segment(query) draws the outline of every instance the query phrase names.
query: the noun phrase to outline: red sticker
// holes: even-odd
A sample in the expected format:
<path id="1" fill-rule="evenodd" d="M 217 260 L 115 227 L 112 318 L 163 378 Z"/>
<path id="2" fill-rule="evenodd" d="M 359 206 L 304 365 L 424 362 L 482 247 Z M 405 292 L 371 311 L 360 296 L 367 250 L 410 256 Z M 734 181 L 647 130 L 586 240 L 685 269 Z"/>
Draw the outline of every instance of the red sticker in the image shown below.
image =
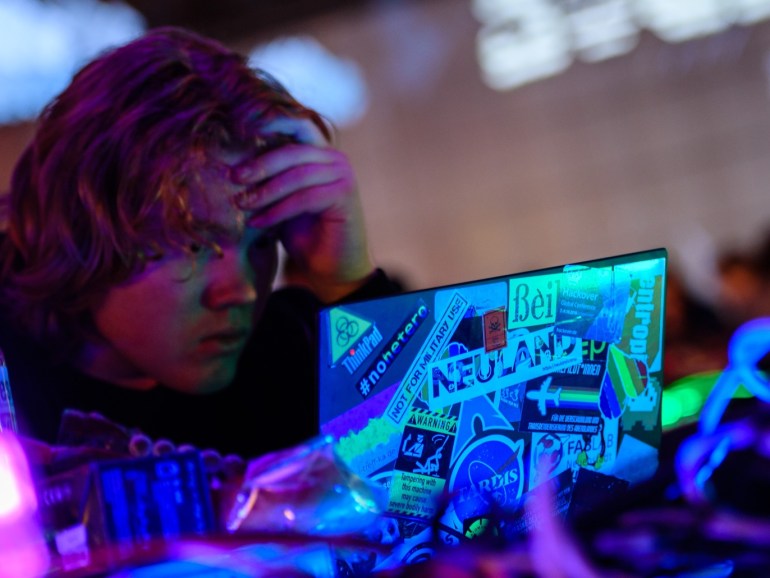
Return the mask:
<path id="1" fill-rule="evenodd" d="M 506 310 L 501 308 L 488 311 L 483 315 L 484 337 L 485 352 L 489 352 L 501 349 L 507 345 L 506 316 Z"/>

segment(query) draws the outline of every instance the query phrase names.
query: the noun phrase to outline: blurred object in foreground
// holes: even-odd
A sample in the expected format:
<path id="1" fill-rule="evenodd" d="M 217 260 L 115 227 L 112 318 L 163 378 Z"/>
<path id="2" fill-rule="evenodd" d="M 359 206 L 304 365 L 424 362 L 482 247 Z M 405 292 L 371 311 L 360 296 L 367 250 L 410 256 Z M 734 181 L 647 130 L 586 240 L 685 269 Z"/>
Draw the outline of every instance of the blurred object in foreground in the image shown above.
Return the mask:
<path id="1" fill-rule="evenodd" d="M 18 432 L 17 423 L 8 373 L 3 352 L 0 349 L 0 433 L 6 431 Z"/>
<path id="2" fill-rule="evenodd" d="M 319 548 L 313 537 L 333 537 L 360 536 L 363 542 L 365 532 L 375 526 L 386 507 L 387 499 L 384 489 L 369 482 L 352 471 L 335 453 L 332 437 L 326 436 L 312 439 L 305 444 L 258 458 L 251 462 L 226 524 L 227 530 L 239 534 L 245 532 L 272 532 L 292 538 L 305 538 L 308 542 L 305 546 L 265 543 L 252 546 L 250 550 L 262 559 L 292 559 L 296 569 L 308 572 L 317 578 L 337 577 L 337 567 L 359 566 L 362 561 L 369 568 L 368 562 L 374 555 L 368 545 Z"/>
<path id="3" fill-rule="evenodd" d="M 305 445 L 257 458 L 249 465 L 241 491 L 237 497 L 227 523 L 227 529 L 232 532 L 240 529 L 282 531 L 318 535 L 340 535 L 358 533 L 369 527 L 385 509 L 385 497 L 382 490 L 355 474 L 336 455 L 331 438 L 320 437 L 311 440 Z"/>
<path id="4" fill-rule="evenodd" d="M 731 339 L 728 348 L 728 363 L 715 385 L 704 406 L 700 424 L 700 431 L 706 435 L 714 432 L 736 390 L 742 385 L 752 394 L 763 401 L 770 402 L 770 382 L 760 366 L 763 360 L 770 352 L 770 317 L 755 319 L 745 323 L 736 330 Z"/>
<path id="5" fill-rule="evenodd" d="M 35 490 L 24 453 L 14 435 L 5 431 L 0 433 L 0 578 L 27 578 L 41 575 L 48 569 L 48 557 L 46 547 L 36 518 L 37 502 Z"/>
<path id="6" fill-rule="evenodd" d="M 662 413 L 661 423 L 664 432 L 698 422 L 705 403 L 722 373 L 721 369 L 717 370 L 698 372 L 682 377 L 667 385 L 663 392 Z M 732 399 L 739 400 L 754 398 L 753 394 L 741 385 L 736 390 L 732 395 Z"/>
<path id="7" fill-rule="evenodd" d="M 709 501 L 709 486 L 712 475 L 731 451 L 751 449 L 764 456 L 770 455 L 770 428 L 765 420 L 760 419 L 766 412 L 760 410 L 757 415 L 734 423 L 719 425 L 728 406 L 738 389 L 742 387 L 762 401 L 770 403 L 770 381 L 760 365 L 770 351 L 770 318 L 757 318 L 742 325 L 735 331 L 728 348 L 728 363 L 716 382 L 701 412 L 698 433 L 685 441 L 678 450 L 676 457 L 677 474 L 680 486 L 686 499 L 695 504 Z"/>
<path id="8" fill-rule="evenodd" d="M 49 548 L 52 554 L 52 567 L 58 572 L 104 572 L 131 562 L 142 555 L 157 556 L 158 543 L 207 534 L 215 530 L 207 480 L 200 456 L 197 451 L 139 458 L 96 460 L 45 478 L 37 483 L 42 502 L 41 519 L 50 543 Z"/>

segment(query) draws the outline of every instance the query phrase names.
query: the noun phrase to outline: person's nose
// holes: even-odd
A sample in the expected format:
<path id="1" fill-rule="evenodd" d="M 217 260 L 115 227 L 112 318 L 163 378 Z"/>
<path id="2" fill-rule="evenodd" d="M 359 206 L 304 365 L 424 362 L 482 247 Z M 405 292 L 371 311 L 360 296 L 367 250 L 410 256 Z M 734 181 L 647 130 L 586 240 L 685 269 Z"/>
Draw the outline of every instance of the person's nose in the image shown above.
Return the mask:
<path id="1" fill-rule="evenodd" d="M 224 249 L 222 256 L 207 264 L 209 268 L 209 281 L 204 293 L 204 304 L 211 309 L 221 309 L 229 307 L 235 307 L 254 304 L 258 296 L 256 287 L 254 270 L 245 255 L 241 255 L 239 251 L 234 249 Z"/>

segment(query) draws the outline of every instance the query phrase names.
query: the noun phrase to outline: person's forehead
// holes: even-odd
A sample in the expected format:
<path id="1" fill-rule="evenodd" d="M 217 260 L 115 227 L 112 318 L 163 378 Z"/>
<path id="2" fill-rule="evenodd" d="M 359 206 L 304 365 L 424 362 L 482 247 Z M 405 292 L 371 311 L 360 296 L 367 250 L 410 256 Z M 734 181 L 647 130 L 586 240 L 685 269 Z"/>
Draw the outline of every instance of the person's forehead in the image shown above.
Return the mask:
<path id="1" fill-rule="evenodd" d="M 190 210 L 194 219 L 200 223 L 209 225 L 213 228 L 242 233 L 245 226 L 246 213 L 237 207 L 234 199 L 237 194 L 245 190 L 245 185 L 234 183 L 230 177 L 231 168 L 242 159 L 246 157 L 248 153 L 233 150 L 226 153 L 220 152 L 210 155 L 206 163 L 196 170 L 189 182 L 189 198 Z"/>

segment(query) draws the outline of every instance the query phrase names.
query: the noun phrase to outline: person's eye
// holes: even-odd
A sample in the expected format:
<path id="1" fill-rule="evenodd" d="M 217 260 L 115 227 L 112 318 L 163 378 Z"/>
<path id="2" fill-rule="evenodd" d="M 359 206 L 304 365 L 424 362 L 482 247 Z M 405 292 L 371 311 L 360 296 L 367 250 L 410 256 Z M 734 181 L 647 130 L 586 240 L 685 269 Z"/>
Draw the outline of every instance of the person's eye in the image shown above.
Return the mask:
<path id="1" fill-rule="evenodd" d="M 252 243 L 252 247 L 257 250 L 264 249 L 270 249 L 275 243 L 275 239 L 271 236 L 265 235 L 259 237 Z"/>
<path id="2" fill-rule="evenodd" d="M 273 248 L 277 243 L 277 232 L 270 230 L 261 231 L 251 240 L 250 245 L 254 250 L 268 249 Z"/>
<path id="3" fill-rule="evenodd" d="M 196 242 L 190 242 L 187 246 L 187 253 L 196 259 L 203 258 L 207 258 L 210 256 L 222 257 L 222 250 L 218 244 L 211 244 Z"/>
<path id="4" fill-rule="evenodd" d="M 276 253 L 277 247 L 277 236 L 266 234 L 262 234 L 255 238 L 248 246 L 248 250 L 251 260 L 257 260 L 272 259 Z"/>

